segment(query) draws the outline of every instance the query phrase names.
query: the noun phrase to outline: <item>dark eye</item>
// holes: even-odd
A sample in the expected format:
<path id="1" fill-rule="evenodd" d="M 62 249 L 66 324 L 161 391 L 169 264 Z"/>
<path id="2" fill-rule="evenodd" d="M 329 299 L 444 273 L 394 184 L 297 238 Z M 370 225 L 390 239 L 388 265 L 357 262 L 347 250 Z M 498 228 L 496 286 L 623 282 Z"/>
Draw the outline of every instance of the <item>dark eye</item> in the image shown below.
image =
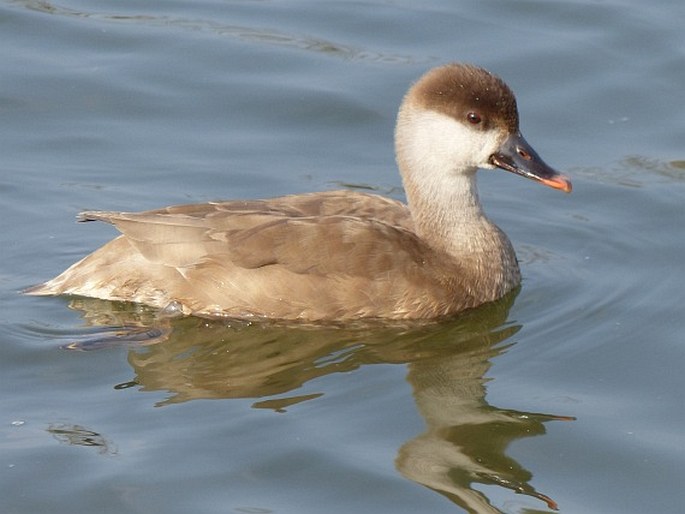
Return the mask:
<path id="1" fill-rule="evenodd" d="M 471 124 L 476 125 L 480 123 L 481 123 L 482 119 L 480 115 L 478 113 L 474 112 L 469 112 L 467 115 L 467 119 Z"/>

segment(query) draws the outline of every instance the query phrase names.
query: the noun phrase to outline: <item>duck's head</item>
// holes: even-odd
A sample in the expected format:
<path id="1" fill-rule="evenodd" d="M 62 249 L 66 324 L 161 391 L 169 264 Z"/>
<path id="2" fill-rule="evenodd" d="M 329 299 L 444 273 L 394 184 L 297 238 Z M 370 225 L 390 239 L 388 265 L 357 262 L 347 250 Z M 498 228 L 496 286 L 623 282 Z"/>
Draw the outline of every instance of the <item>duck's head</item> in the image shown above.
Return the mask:
<path id="1" fill-rule="evenodd" d="M 520 132 L 516 100 L 511 90 L 501 79 L 481 68 L 463 64 L 450 64 L 430 70 L 407 92 L 399 112 L 396 130 L 396 150 L 398 161 L 404 180 L 415 187 L 420 183 L 431 182 L 436 188 L 449 187 L 450 178 L 457 174 L 473 175 L 478 168 L 499 168 L 537 181 L 568 193 L 572 188 L 570 180 L 546 164 L 524 138 Z"/>

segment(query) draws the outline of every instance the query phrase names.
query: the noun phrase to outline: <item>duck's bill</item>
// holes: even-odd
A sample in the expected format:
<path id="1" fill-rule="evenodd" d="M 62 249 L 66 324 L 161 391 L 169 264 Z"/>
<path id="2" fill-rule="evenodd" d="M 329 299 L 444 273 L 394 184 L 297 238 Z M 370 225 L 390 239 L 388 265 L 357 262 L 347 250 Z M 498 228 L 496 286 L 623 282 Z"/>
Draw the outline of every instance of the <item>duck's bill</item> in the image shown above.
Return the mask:
<path id="1" fill-rule="evenodd" d="M 571 181 L 566 177 L 547 165 L 527 142 L 519 132 L 508 137 L 501 146 L 499 150 L 490 157 L 491 164 L 497 167 L 536 181 L 553 188 L 569 193 L 572 189 Z"/>

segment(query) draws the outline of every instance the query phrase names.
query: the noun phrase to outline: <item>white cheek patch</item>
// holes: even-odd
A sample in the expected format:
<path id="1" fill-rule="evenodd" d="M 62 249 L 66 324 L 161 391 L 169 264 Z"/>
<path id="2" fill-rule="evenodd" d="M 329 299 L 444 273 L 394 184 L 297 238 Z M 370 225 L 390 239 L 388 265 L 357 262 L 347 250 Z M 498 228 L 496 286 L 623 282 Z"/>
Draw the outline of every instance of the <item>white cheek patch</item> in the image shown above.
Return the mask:
<path id="1" fill-rule="evenodd" d="M 405 157 L 422 167 L 428 166 L 434 170 L 453 171 L 461 171 L 474 168 L 493 168 L 488 159 L 499 147 L 507 135 L 498 130 L 483 131 L 460 122 L 449 116 L 433 111 L 418 109 L 411 112 L 405 112 L 398 127 L 398 145 Z"/>

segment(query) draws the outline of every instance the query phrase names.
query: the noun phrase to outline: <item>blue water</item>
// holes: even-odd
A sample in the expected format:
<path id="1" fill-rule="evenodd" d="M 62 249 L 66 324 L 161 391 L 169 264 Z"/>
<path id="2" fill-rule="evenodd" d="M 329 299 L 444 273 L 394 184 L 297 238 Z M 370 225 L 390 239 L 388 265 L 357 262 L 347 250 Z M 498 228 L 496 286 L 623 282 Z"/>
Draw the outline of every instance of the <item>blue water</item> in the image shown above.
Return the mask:
<path id="1" fill-rule="evenodd" d="M 682 34 L 685 4 L 674 0 L 467 2 L 351 1 L 64 1 L 0 1 L 0 185 L 2 265 L 0 283 L 0 512 L 9 514 L 110 512 L 225 513 L 540 513 L 681 513 L 684 509 L 685 447 L 683 273 L 685 176 L 685 41 Z M 71 342 L 100 341 L 113 328 L 154 325 L 154 312 L 128 305 L 21 296 L 18 291 L 53 276 L 116 234 L 111 226 L 73 223 L 82 209 L 136 210 L 223 198 L 252 198 L 343 187 L 367 188 L 403 199 L 392 151 L 395 112 L 408 85 L 430 67 L 453 60 L 475 62 L 503 76 L 517 93 L 524 134 L 546 161 L 573 177 L 574 194 L 564 195 L 501 171 L 480 173 L 481 195 L 491 217 L 510 235 L 521 261 L 525 281 L 519 295 L 452 321 L 421 327 L 368 326 L 325 328 L 213 323 L 192 319 L 171 322 L 151 344 L 90 346 L 90 352 L 65 349 Z"/>

